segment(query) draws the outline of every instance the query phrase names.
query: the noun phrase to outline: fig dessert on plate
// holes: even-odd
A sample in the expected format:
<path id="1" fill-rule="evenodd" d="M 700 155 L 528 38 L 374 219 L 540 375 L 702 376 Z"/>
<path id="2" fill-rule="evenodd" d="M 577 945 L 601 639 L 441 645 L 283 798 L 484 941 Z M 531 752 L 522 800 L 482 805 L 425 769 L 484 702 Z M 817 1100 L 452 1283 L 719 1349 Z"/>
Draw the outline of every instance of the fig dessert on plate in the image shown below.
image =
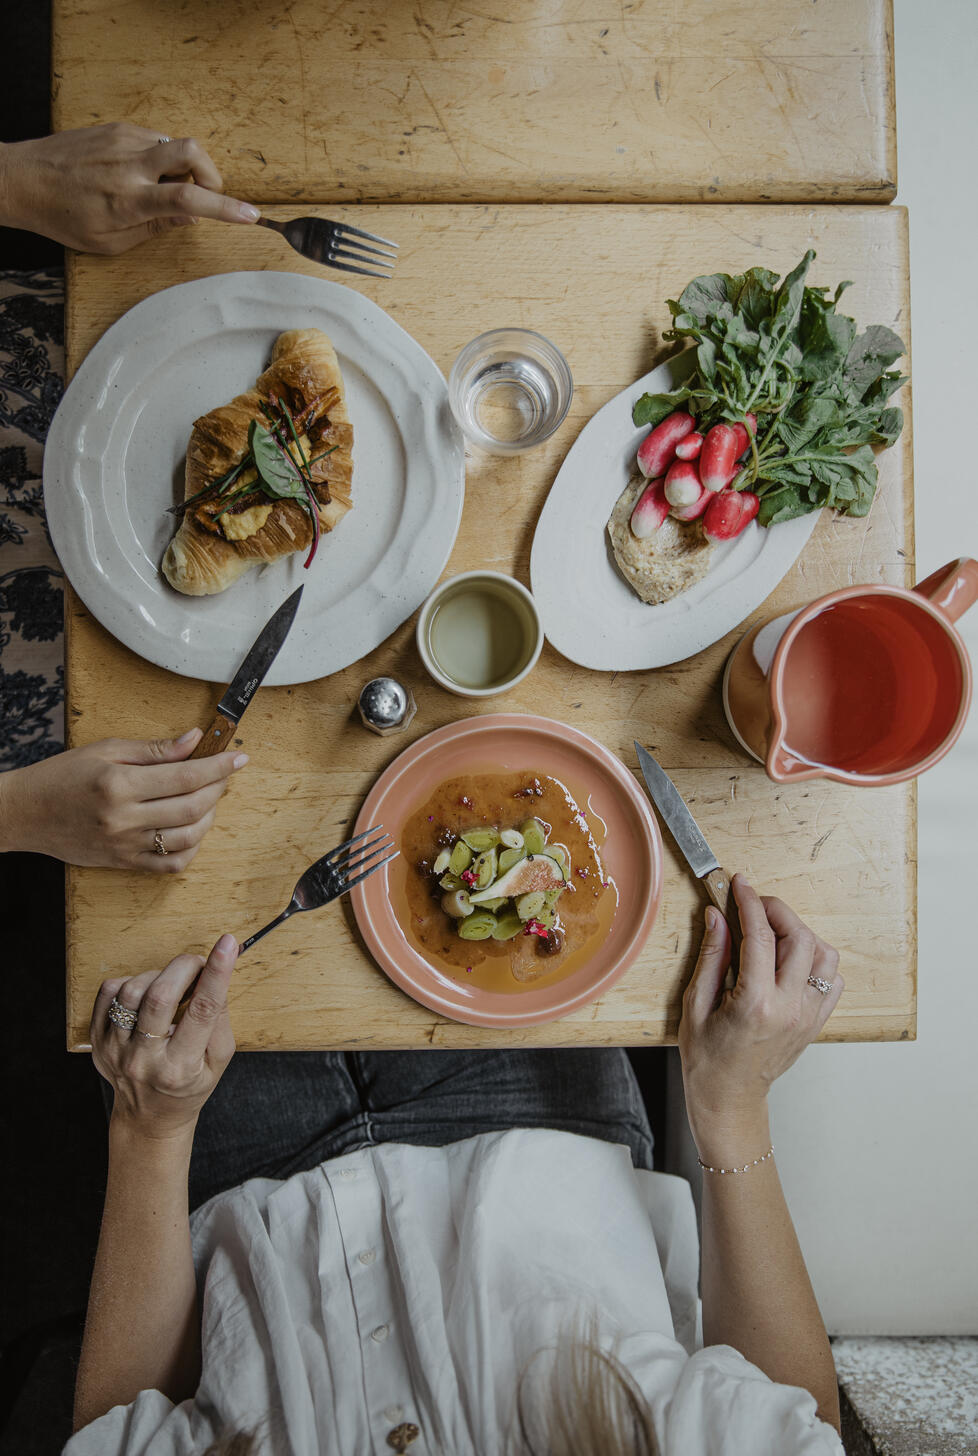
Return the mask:
<path id="1" fill-rule="evenodd" d="M 301 551 L 307 553 L 305 565 L 311 564 L 322 533 L 332 530 L 352 505 L 353 437 L 338 360 L 328 336 L 319 329 L 282 332 L 275 343 L 270 364 L 250 390 L 195 421 L 186 456 L 185 498 L 173 511 L 181 517 L 180 526 L 163 556 L 162 571 L 170 585 L 188 596 L 221 593 L 249 569 Z"/>

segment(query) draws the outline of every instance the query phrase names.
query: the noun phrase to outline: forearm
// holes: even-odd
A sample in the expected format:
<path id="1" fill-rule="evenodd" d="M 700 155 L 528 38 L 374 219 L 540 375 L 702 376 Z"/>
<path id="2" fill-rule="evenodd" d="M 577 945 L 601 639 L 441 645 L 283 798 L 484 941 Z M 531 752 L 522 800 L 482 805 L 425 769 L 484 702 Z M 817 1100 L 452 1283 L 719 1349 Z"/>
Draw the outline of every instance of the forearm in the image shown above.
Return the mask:
<path id="1" fill-rule="evenodd" d="M 0 147 L 0 226 L 15 228 L 29 228 L 30 224 L 24 213 L 23 158 L 25 143 L 2 143 Z"/>
<path id="2" fill-rule="evenodd" d="M 775 1382 L 807 1388 L 815 1398 L 820 1418 L 839 1428 L 838 1386 L 831 1350 L 780 1183 L 775 1161 L 752 1163 L 770 1147 L 766 1115 L 744 1136 L 703 1141 L 703 1160 L 721 1166 L 750 1164 L 747 1172 L 721 1174 L 703 1172 L 701 1286 L 705 1343 L 732 1345 Z"/>
<path id="3" fill-rule="evenodd" d="M 144 1389 L 158 1389 L 176 1403 L 193 1395 L 200 1378 L 200 1324 L 188 1218 L 187 1179 L 193 1133 L 156 1141 L 114 1119 L 110 1126 L 107 1189 L 75 1391 L 74 1429 L 79 1429 L 118 1404 L 128 1404 Z"/>
<path id="4" fill-rule="evenodd" d="M 21 843 L 22 835 L 22 827 L 20 823 L 19 788 L 19 780 L 24 770 L 10 770 L 0 774 L 0 852 L 7 852 L 26 847 Z M 0 211 L 0 225 L 4 225 L 2 211 Z"/>

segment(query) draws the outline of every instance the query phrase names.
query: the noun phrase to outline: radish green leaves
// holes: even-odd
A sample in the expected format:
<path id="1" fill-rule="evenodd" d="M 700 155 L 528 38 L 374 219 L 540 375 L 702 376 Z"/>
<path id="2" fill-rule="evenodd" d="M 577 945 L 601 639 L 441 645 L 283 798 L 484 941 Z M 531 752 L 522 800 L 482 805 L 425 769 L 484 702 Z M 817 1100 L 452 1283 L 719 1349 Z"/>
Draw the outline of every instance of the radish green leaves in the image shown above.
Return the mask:
<path id="1" fill-rule="evenodd" d="M 890 329 L 876 324 L 858 336 L 854 320 L 835 309 L 847 283 L 841 283 L 830 297 L 826 288 L 806 285 L 805 278 L 815 254 L 810 249 L 797 267 L 781 281 L 769 270 L 757 267 L 737 276 L 718 274 L 693 279 L 677 301 L 668 300 L 674 323 L 663 338 L 686 341 L 696 349 L 696 365 L 682 385 L 668 394 L 643 395 L 632 409 L 635 425 L 655 425 L 678 408 L 689 409 L 703 433 L 719 421 L 744 422 L 749 411 L 757 416 L 756 448 L 747 457 L 731 487 L 755 492 L 760 498 L 759 524 L 769 525 L 829 506 L 856 517 L 867 514 L 875 492 L 877 472 L 873 447 L 892 445 L 903 427 L 902 411 L 886 403 L 907 378 L 889 367 L 905 352 L 903 343 Z"/>

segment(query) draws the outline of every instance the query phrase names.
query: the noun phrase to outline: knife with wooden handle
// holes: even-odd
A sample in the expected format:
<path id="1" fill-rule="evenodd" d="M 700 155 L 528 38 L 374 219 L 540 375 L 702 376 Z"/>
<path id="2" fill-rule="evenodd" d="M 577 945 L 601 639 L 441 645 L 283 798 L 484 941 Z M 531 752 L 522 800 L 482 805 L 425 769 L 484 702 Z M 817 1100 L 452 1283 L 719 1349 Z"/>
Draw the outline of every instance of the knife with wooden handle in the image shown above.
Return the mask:
<path id="1" fill-rule="evenodd" d="M 732 893 L 730 876 L 720 866 L 689 810 L 670 778 L 642 745 L 635 741 L 636 752 L 649 795 L 694 874 L 700 880 L 713 904 L 724 916 L 730 928 L 732 940 L 731 967 L 736 967 L 742 935 L 737 905 Z"/>
<path id="2" fill-rule="evenodd" d="M 223 695 L 211 723 L 191 756 L 195 759 L 214 755 L 228 749 L 240 720 L 287 637 L 297 611 L 304 587 L 300 586 L 277 610 L 266 624 L 246 656 L 242 665 Z"/>

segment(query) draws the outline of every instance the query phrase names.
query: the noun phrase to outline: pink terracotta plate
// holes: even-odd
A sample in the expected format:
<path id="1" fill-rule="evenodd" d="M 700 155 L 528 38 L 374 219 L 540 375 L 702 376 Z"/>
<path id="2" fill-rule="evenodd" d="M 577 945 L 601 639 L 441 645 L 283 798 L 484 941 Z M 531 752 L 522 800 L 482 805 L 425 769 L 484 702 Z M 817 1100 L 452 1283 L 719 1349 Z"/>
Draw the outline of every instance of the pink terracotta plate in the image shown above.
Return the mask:
<path id="1" fill-rule="evenodd" d="M 547 775 L 565 784 L 591 823 L 607 828 L 600 856 L 618 902 L 608 932 L 588 959 L 561 979 L 508 992 L 489 991 L 467 981 L 462 967 L 455 976 L 433 964 L 399 921 L 406 918 L 406 865 L 401 857 L 351 891 L 351 900 L 358 927 L 371 954 L 390 979 L 413 999 L 448 1018 L 469 1024 L 502 1028 L 531 1025 L 559 1018 L 599 997 L 621 978 L 643 948 L 658 913 L 663 875 L 661 837 L 646 798 L 631 774 L 607 748 L 578 730 L 558 722 L 530 715 L 496 714 L 466 719 L 431 733 L 403 752 L 377 780 L 358 817 L 355 834 L 382 823 L 398 845 L 406 823 L 444 782 L 467 775 L 521 772 Z"/>

